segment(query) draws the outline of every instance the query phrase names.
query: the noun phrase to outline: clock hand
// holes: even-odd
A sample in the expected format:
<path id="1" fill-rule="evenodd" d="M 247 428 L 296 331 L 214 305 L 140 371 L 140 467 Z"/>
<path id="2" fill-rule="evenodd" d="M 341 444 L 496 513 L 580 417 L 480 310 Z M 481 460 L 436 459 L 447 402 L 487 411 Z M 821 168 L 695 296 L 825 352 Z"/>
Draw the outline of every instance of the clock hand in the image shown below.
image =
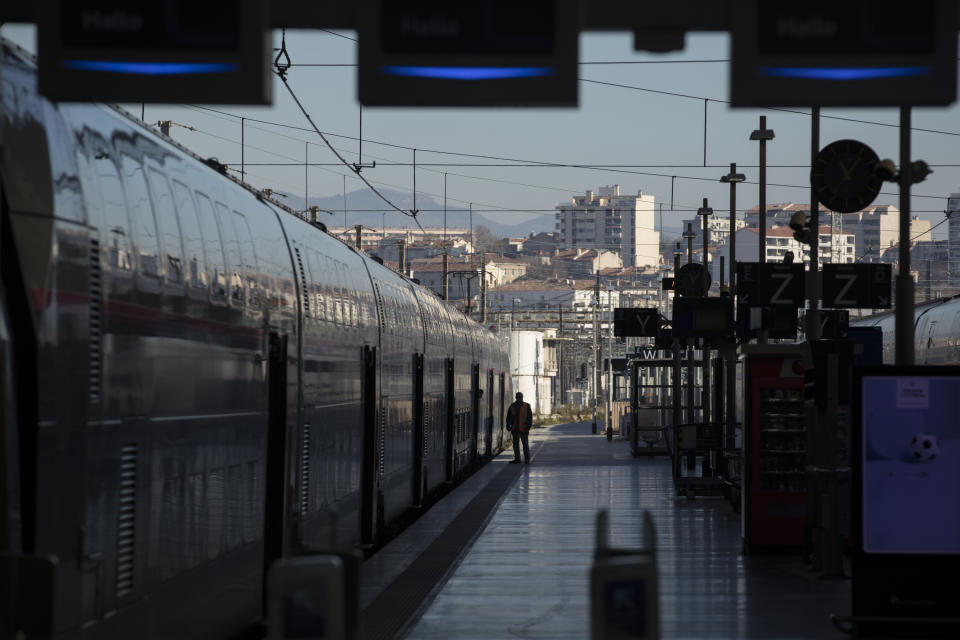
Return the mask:
<path id="1" fill-rule="evenodd" d="M 838 165 L 843 175 L 843 181 L 851 181 L 851 173 L 853 166 L 848 170 L 845 165 L 842 161 L 838 161 Z"/>

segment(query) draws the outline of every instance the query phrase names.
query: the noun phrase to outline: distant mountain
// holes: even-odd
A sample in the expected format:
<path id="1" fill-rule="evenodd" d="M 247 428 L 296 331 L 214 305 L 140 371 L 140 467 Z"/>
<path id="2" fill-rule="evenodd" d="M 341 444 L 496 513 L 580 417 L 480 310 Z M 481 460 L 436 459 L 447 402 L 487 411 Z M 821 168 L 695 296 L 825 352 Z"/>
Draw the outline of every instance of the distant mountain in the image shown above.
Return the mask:
<path id="1" fill-rule="evenodd" d="M 405 216 L 390 207 L 370 189 L 365 188 L 346 193 L 346 220 L 348 226 L 358 224 L 379 229 L 385 223 L 388 228 L 415 228 L 416 224 L 409 216 Z M 506 224 L 484 214 L 473 212 L 473 228 L 484 225 L 496 236 L 508 237 L 528 236 L 531 232 L 554 231 L 555 218 L 550 215 L 538 215 L 529 220 L 515 224 Z M 417 193 L 416 206 L 420 212 L 417 217 L 423 227 L 442 228 L 444 224 L 443 202 L 437 202 L 432 196 Z M 327 197 L 310 198 L 308 203 L 333 213 L 320 213 L 320 221 L 334 227 L 344 226 L 344 198 L 341 194 Z M 448 204 L 446 218 L 447 228 L 467 228 L 470 222 L 470 210 L 459 207 L 452 207 Z M 413 208 L 413 195 L 409 192 L 377 187 L 379 191 L 394 204 L 407 211 Z M 301 198 L 291 195 L 285 201 L 293 206 L 300 206 Z M 504 212 L 504 216 L 516 217 L 512 212 Z"/>

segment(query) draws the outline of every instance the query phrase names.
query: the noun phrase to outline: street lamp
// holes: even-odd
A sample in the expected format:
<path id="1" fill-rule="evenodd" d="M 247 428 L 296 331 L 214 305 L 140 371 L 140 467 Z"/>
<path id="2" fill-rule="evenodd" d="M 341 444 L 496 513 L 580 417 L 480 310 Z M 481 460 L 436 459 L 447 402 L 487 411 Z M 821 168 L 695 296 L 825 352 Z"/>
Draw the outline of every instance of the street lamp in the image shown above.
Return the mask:
<path id="1" fill-rule="evenodd" d="M 696 236 L 692 229 L 692 223 L 687 223 L 687 229 L 683 232 L 682 237 L 687 240 L 687 264 L 693 263 L 692 262 L 693 247 L 692 249 L 693 240 Z"/>
<path id="2" fill-rule="evenodd" d="M 735 243 L 736 221 L 736 187 L 737 183 L 747 180 L 743 173 L 736 173 L 736 163 L 730 163 L 730 173 L 720 177 L 721 182 L 725 182 L 730 184 L 730 215 L 728 243 L 729 243 L 729 254 L 728 283 L 732 295 L 734 291 L 735 277 L 736 246 Z"/>
<path id="3" fill-rule="evenodd" d="M 759 213 L 758 223 L 759 239 L 758 250 L 760 263 L 766 263 L 766 142 L 775 138 L 774 130 L 766 128 L 766 116 L 759 116 L 760 128 L 751 132 L 749 139 L 759 142 Z"/>

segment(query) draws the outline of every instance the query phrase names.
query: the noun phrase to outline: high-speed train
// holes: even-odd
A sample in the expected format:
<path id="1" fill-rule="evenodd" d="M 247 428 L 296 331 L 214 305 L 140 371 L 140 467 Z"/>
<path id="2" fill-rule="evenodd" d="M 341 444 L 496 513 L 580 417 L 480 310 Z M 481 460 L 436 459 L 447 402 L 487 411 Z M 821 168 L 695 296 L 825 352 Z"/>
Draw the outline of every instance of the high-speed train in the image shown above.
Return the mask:
<path id="1" fill-rule="evenodd" d="M 435 295 L 285 209 L 118 109 L 93 103 L 53 104 L 37 94 L 36 64 L 26 53 L 5 41 L 0 62 L 0 267 L 0 411 L 0 630 L 5 638 L 25 628 L 69 638 L 234 637 L 261 619 L 265 571 L 277 557 L 375 547 L 403 520 L 504 445 L 504 412 L 513 395 L 506 351 L 494 335 L 444 304 Z"/>
<path id="2" fill-rule="evenodd" d="M 960 295 L 917 304 L 914 316 L 914 359 L 916 365 L 960 365 Z M 895 360 L 895 312 L 891 311 L 850 322 L 851 326 L 878 326 L 882 328 L 883 338 L 883 363 L 892 365 Z"/>

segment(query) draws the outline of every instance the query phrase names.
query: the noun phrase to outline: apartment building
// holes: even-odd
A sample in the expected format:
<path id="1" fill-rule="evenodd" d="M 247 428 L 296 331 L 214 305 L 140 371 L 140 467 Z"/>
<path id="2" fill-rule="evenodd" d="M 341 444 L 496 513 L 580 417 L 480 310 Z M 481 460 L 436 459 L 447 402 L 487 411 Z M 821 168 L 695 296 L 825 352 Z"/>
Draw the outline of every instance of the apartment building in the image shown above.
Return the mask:
<path id="1" fill-rule="evenodd" d="M 655 200 L 653 195 L 647 195 L 638 191 L 636 195 L 621 195 L 619 185 L 599 187 L 598 192 L 586 191 L 585 195 L 573 197 L 569 203 L 563 203 L 556 206 L 556 227 L 560 234 L 561 246 L 567 248 L 579 248 L 614 251 L 620 255 L 624 266 L 647 266 L 659 264 L 659 232 L 655 230 Z"/>
<path id="2" fill-rule="evenodd" d="M 833 230 L 829 226 L 821 225 L 819 231 L 819 264 L 832 263 L 852 263 L 856 260 L 854 235 L 850 232 Z M 782 262 L 787 252 L 792 252 L 796 263 L 810 261 L 810 246 L 800 243 L 793 238 L 793 230 L 783 225 L 767 229 L 765 254 L 767 262 Z M 736 232 L 736 261 L 741 262 L 759 262 L 759 230 L 755 228 L 746 228 Z M 719 247 L 717 258 L 723 256 L 725 264 L 729 264 L 730 256 L 729 242 Z M 719 281 L 719 259 L 715 259 L 710 262 L 711 276 L 714 281 Z"/>

